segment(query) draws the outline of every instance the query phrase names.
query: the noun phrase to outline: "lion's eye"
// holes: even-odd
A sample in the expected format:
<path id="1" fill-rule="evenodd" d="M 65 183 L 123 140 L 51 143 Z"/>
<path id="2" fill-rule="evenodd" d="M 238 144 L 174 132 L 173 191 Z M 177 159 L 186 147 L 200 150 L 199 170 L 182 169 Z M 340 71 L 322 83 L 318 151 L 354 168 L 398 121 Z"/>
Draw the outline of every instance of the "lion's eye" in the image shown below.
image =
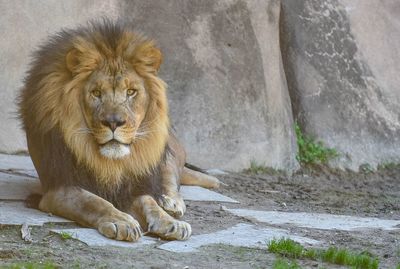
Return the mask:
<path id="1" fill-rule="evenodd" d="M 135 96 L 137 94 L 137 90 L 135 89 L 128 89 L 127 91 L 127 95 L 130 96 Z"/>
<path id="2" fill-rule="evenodd" d="M 93 90 L 91 93 L 93 96 L 98 98 L 101 97 L 101 91 L 99 90 Z"/>

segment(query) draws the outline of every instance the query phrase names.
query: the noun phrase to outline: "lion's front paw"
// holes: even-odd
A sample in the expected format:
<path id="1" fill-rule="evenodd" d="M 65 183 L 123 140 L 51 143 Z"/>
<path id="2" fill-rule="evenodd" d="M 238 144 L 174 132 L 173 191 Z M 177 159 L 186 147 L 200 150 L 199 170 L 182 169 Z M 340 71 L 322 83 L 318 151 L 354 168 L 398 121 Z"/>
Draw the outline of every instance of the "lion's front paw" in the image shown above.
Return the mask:
<path id="1" fill-rule="evenodd" d="M 192 232 L 190 224 L 186 222 L 173 219 L 169 221 L 160 221 L 162 222 L 149 223 L 148 230 L 148 232 L 155 234 L 159 236 L 164 239 L 171 240 L 186 240 L 191 236 L 191 232 Z"/>
<path id="2" fill-rule="evenodd" d="M 158 199 L 158 203 L 161 208 L 162 208 L 170 215 L 177 218 L 181 218 L 184 214 L 186 210 L 186 206 L 182 198 L 178 195 L 177 196 L 173 198 L 167 195 L 163 195 Z"/>
<path id="3" fill-rule="evenodd" d="M 139 223 L 131 216 L 127 214 L 121 212 L 121 216 L 113 216 L 102 218 L 99 222 L 98 227 L 98 231 L 105 236 L 109 238 L 124 241 L 137 241 L 142 235 L 142 231 Z"/>

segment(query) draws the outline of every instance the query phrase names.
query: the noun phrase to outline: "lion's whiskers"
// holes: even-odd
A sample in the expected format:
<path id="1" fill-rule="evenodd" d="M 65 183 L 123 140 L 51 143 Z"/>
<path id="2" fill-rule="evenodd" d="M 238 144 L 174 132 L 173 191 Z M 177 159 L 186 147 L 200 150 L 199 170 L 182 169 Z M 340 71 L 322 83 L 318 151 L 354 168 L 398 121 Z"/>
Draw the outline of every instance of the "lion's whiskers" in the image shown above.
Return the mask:
<path id="1" fill-rule="evenodd" d="M 134 139 L 137 140 L 135 139 L 141 140 L 145 140 L 146 137 L 147 139 L 148 133 L 149 132 L 136 132 Z"/>
<path id="2" fill-rule="evenodd" d="M 93 134 L 93 131 L 91 129 L 87 128 L 80 128 L 76 130 L 74 134 L 76 135 L 83 134 Z"/>
<path id="3" fill-rule="evenodd" d="M 146 129 L 154 124 L 157 120 L 154 119 L 150 121 L 144 123 L 142 122 L 138 129 L 138 130 L 142 129 Z"/>
<path id="4" fill-rule="evenodd" d="M 144 131 L 137 131 L 135 135 L 138 136 L 145 136 L 150 132 Z"/>
<path id="5" fill-rule="evenodd" d="M 138 140 L 142 141 L 146 141 L 145 137 L 135 137 L 134 140 L 138 141 Z"/>

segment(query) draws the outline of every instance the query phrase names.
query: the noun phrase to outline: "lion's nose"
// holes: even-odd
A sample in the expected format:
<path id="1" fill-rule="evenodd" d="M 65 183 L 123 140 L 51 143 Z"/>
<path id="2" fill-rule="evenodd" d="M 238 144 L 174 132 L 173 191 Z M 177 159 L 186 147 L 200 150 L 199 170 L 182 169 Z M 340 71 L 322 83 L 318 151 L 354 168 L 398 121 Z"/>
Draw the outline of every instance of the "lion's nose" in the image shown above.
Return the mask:
<path id="1" fill-rule="evenodd" d="M 115 131 L 117 127 L 123 126 L 126 122 L 126 120 L 122 118 L 122 116 L 115 114 L 109 114 L 111 115 L 107 115 L 104 120 L 101 121 L 101 123 L 105 126 L 109 127 L 113 132 Z"/>

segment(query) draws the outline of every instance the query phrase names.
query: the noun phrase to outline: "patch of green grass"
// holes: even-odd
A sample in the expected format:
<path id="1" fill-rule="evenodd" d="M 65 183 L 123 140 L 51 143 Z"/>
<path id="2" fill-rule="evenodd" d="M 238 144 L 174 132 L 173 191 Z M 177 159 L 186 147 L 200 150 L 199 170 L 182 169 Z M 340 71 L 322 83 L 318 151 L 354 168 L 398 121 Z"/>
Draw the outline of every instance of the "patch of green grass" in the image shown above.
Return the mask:
<path id="1" fill-rule="evenodd" d="M 9 269 L 53 269 L 60 268 L 60 267 L 51 262 L 39 263 L 41 262 L 29 262 L 25 263 L 18 263 L 3 267 L 1 265 L 0 268 Z"/>
<path id="2" fill-rule="evenodd" d="M 254 160 L 253 159 L 250 163 L 250 167 L 248 169 L 244 169 L 243 172 L 249 174 L 253 175 L 266 174 L 271 174 L 275 175 L 281 173 L 282 173 L 282 171 L 274 169 L 275 168 L 268 167 L 264 165 L 258 163 Z"/>
<path id="3" fill-rule="evenodd" d="M 73 269 L 80 269 L 81 268 L 80 261 L 78 260 L 74 262 L 72 266 Z"/>
<path id="4" fill-rule="evenodd" d="M 397 264 L 396 269 L 400 269 L 400 263 L 398 263 L 398 266 Z"/>
<path id="5" fill-rule="evenodd" d="M 317 141 L 313 138 L 306 135 L 302 132 L 299 125 L 295 122 L 295 131 L 297 139 L 298 149 L 298 153 L 296 157 L 298 161 L 302 164 L 310 165 L 319 164 L 327 164 L 329 160 L 333 159 L 339 156 L 338 152 L 334 149 L 325 147 L 321 141 Z"/>
<path id="6" fill-rule="evenodd" d="M 68 232 L 63 231 L 59 233 L 59 234 L 61 238 L 62 239 L 64 240 L 73 239 L 73 238 L 72 234 Z"/>
<path id="7" fill-rule="evenodd" d="M 301 259 L 320 260 L 320 261 L 333 264 L 349 266 L 353 268 L 360 269 L 378 269 L 379 264 L 379 260 L 373 257 L 367 253 L 359 253 L 357 254 L 343 248 L 330 247 L 327 249 L 306 249 L 298 243 L 290 239 L 283 238 L 279 240 L 272 240 L 268 245 L 268 250 L 273 253 L 277 254 L 284 257 L 295 259 Z"/>
<path id="8" fill-rule="evenodd" d="M 289 258 L 293 258 L 297 259 L 298 258 L 302 258 L 304 253 L 304 249 L 303 246 L 297 243 L 290 239 L 283 238 L 279 240 L 271 240 L 268 245 L 268 250 L 273 253 Z"/>
<path id="9" fill-rule="evenodd" d="M 289 261 L 282 259 L 277 259 L 274 263 L 272 268 L 275 269 L 301 269 L 301 267 L 294 261 L 289 262 Z"/>
<path id="10" fill-rule="evenodd" d="M 365 164 L 361 164 L 359 167 L 359 170 L 363 173 L 368 174 L 374 172 L 374 168 L 369 164 L 367 163 L 363 163 Z"/>
<path id="11" fill-rule="evenodd" d="M 389 169 L 393 169 L 400 168 L 400 164 L 399 163 L 389 162 L 387 163 L 385 163 L 379 164 L 377 168 L 379 169 L 377 170 Z"/>

